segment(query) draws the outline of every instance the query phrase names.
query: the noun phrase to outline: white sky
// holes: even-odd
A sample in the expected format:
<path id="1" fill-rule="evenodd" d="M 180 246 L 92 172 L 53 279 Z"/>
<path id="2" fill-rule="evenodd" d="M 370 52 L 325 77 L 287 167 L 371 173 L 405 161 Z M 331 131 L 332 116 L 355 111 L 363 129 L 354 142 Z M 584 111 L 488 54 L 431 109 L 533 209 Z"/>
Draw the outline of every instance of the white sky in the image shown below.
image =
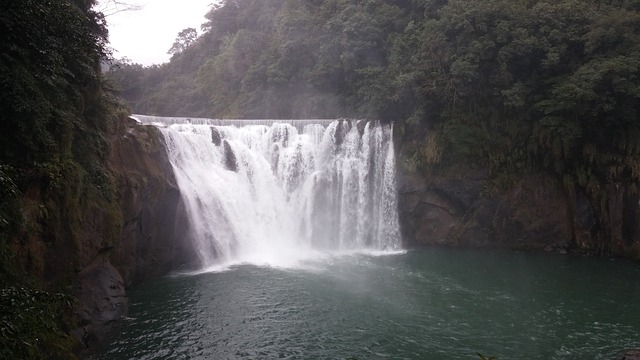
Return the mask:
<path id="1" fill-rule="evenodd" d="M 110 15 L 113 7 L 106 8 L 110 4 L 110 0 L 100 0 L 97 9 L 102 10 L 107 16 L 110 43 L 116 59 L 126 57 L 135 62 L 146 66 L 166 62 L 171 58 L 167 53 L 174 42 L 178 33 L 183 29 L 193 27 L 200 33 L 200 25 L 205 22 L 204 16 L 216 0 L 118 0 L 129 4 L 142 6 L 141 10 L 120 12 Z"/>

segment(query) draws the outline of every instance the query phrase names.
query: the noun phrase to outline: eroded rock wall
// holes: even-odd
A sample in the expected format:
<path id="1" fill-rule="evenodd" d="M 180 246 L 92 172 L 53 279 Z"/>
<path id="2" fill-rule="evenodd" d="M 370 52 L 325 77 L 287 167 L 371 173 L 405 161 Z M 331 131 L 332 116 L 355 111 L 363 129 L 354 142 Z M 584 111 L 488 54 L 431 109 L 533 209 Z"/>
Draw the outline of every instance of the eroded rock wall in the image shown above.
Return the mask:
<path id="1" fill-rule="evenodd" d="M 161 275 L 182 267 L 189 267 L 196 258 L 184 232 L 181 199 L 167 155 L 163 137 L 158 128 L 150 126 L 143 126 L 130 119 L 124 119 L 111 139 L 111 154 L 108 162 L 116 185 L 116 197 L 122 218 L 121 234 L 116 243 L 93 249 L 93 255 L 75 277 L 73 291 L 79 305 L 76 310 L 79 327 L 73 333 L 87 348 L 102 338 L 112 323 L 122 317 L 127 308 L 126 289 L 132 285 L 148 278 Z"/>
<path id="2" fill-rule="evenodd" d="M 578 191 L 567 191 L 559 181 L 552 177 L 542 174 L 522 176 L 513 185 L 497 191 L 491 183 L 488 171 L 466 168 L 460 164 L 451 167 L 442 173 L 432 172 L 420 175 L 400 173 L 398 178 L 400 219 L 405 245 L 412 246 L 423 244 L 474 247 L 492 247 L 562 252 L 573 251 L 591 254 L 601 254 L 640 259 L 640 197 L 627 185 L 612 185 L 607 190 L 607 202 L 601 203 Z"/>
<path id="3" fill-rule="evenodd" d="M 117 195 L 121 205 L 123 218 L 122 238 L 110 258 L 114 265 L 121 273 L 126 286 L 189 264 L 195 256 L 185 234 L 185 220 L 179 193 L 165 147 L 163 136 L 157 128 L 150 126 L 142 126 L 129 119 L 124 133 L 113 140 L 110 166 L 117 177 Z"/>

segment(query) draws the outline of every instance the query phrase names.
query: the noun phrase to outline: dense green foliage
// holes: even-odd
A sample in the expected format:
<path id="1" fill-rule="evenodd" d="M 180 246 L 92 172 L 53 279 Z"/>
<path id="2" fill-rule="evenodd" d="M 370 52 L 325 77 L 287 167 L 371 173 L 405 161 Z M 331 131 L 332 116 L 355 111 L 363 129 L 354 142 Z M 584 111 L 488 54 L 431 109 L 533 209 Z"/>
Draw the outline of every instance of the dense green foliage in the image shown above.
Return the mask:
<path id="1" fill-rule="evenodd" d="M 48 358 L 61 359 L 68 359 L 73 356 L 71 352 L 73 350 L 74 342 L 69 334 L 70 319 L 64 319 L 71 312 L 72 304 L 70 297 L 62 294 L 55 294 L 23 287 L 9 287 L 0 289 L 0 359 L 44 359 Z"/>
<path id="2" fill-rule="evenodd" d="M 95 69 L 102 56 L 105 32 L 100 17 L 88 8 L 92 5 L 83 1 L 59 1 L 44 3 L 37 1 L 24 0 L 3 4 L 0 26 L 0 66 L 2 98 L 0 102 L 1 114 L 0 130 L 3 135 L 2 147 L 3 161 L 11 165 L 52 161 L 61 154 L 70 153 L 74 139 L 72 133 L 78 130 L 88 132 L 93 128 L 103 127 L 98 110 L 93 108 L 94 102 L 88 96 L 96 93 L 100 74 Z"/>
<path id="3" fill-rule="evenodd" d="M 457 0 L 366 0 L 352 1 L 330 0 L 227 0 L 209 11 L 204 34 L 172 58 L 170 63 L 148 68 L 133 64 L 113 68 L 110 73 L 135 112 L 162 115 L 252 118 L 304 118 L 365 117 L 397 122 L 405 137 L 407 168 L 419 171 L 461 162 L 489 169 L 496 187 L 509 186 L 524 173 L 541 172 L 557 177 L 570 199 L 579 193 L 588 198 L 601 223 L 596 237 L 606 243 L 608 215 L 607 200 L 610 187 L 621 185 L 635 193 L 640 176 L 640 2 L 636 0 L 497 0 L 479 1 Z M 593 250 L 606 254 L 608 244 Z"/>
<path id="4" fill-rule="evenodd" d="M 56 221 L 48 221 L 47 217 L 79 215 L 59 208 L 80 205 L 93 197 L 110 201 L 108 174 L 104 164 L 109 152 L 107 133 L 115 115 L 116 101 L 103 91 L 100 63 L 106 56 L 104 49 L 107 34 L 102 15 L 91 10 L 94 2 L 82 0 L 45 2 L 26 0 L 3 3 L 0 19 L 0 85 L 3 95 L 0 99 L 0 180 L 2 184 L 0 217 L 1 235 L 5 246 L 8 237 L 19 229 L 18 224 L 25 212 L 19 213 L 17 203 L 29 189 L 37 188 L 38 196 L 29 200 L 44 206 L 45 218 L 37 218 L 38 228 L 48 236 L 55 236 L 47 226 L 55 226 Z"/>
<path id="5" fill-rule="evenodd" d="M 73 275 L 83 265 L 78 255 L 88 232 L 86 221 L 88 213 L 101 220 L 90 229 L 103 229 L 104 243 L 114 242 L 119 223 L 109 172 L 105 165 L 109 154 L 108 133 L 119 105 L 113 96 L 104 91 L 100 63 L 105 57 L 106 32 L 103 15 L 92 10 L 95 0 L 61 0 L 51 1 L 21 0 L 3 1 L 0 7 L 0 150 L 0 286 L 1 330 L 0 359 L 70 358 L 73 344 L 68 335 L 71 307 L 67 297 L 57 292 L 67 292 Z"/>
<path id="6" fill-rule="evenodd" d="M 266 1 L 249 0 L 245 1 L 228 1 L 207 13 L 208 22 L 203 26 L 205 32 L 189 47 L 175 54 L 170 63 L 145 69 L 135 64 L 123 64 L 112 69 L 109 76 L 123 89 L 123 95 L 137 112 L 170 115 L 178 114 L 195 116 L 283 118 L 304 117 L 368 116 L 395 119 L 402 100 L 392 99 L 385 82 L 389 81 L 389 53 L 394 37 L 401 33 L 410 19 L 410 1 L 401 6 L 385 1 Z"/>

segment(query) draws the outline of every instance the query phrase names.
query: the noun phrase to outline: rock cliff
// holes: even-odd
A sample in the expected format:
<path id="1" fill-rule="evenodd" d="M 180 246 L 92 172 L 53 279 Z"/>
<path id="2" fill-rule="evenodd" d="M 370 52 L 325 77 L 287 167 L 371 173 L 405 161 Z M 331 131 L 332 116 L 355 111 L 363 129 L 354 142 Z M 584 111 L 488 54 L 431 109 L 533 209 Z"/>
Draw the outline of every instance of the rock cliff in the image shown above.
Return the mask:
<path id="1" fill-rule="evenodd" d="M 533 174 L 520 177 L 512 185 L 498 191 L 491 189 L 489 172 L 455 164 L 442 172 L 434 171 L 419 175 L 400 173 L 398 178 L 400 221 L 404 240 L 409 247 L 422 244 L 473 247 L 492 247 L 561 252 L 573 251 L 591 254 L 601 254 L 640 259 L 640 219 L 639 198 L 628 185 L 613 185 L 606 189 L 608 201 L 603 204 L 597 203 L 587 195 L 578 191 L 568 192 L 556 178 L 542 174 Z"/>
<path id="2" fill-rule="evenodd" d="M 117 200 L 122 218 L 121 235 L 117 242 L 96 252 L 93 258 L 78 274 L 74 282 L 73 291 L 79 303 L 76 313 L 79 327 L 73 334 L 82 341 L 84 346 L 90 346 L 104 335 L 112 322 L 120 318 L 126 310 L 127 304 L 125 289 L 150 277 L 161 275 L 182 267 L 188 266 L 195 257 L 184 234 L 180 195 L 167 155 L 162 135 L 156 127 L 138 125 L 134 120 L 125 119 L 111 138 L 111 151 L 109 166 L 115 179 Z"/>
<path id="3" fill-rule="evenodd" d="M 167 154 L 163 137 L 156 127 L 139 125 L 128 118 L 125 133 L 112 140 L 112 148 L 110 166 L 117 179 L 117 193 L 123 216 L 122 236 L 118 245 L 114 250 L 110 260 L 121 273 L 126 286 L 130 285 L 150 277 L 160 275 L 187 264 L 195 257 L 185 235 L 185 220 L 179 192 Z"/>

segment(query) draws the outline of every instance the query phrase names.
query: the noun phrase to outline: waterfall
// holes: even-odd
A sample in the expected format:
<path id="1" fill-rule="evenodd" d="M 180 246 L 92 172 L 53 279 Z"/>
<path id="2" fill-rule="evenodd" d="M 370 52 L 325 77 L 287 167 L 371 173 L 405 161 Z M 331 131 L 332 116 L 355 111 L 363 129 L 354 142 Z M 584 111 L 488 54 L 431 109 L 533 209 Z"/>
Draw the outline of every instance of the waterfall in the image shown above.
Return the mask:
<path id="1" fill-rule="evenodd" d="M 166 139 L 169 156 L 190 222 L 190 234 L 204 267 L 239 262 L 278 264 L 300 258 L 305 254 L 323 252 L 373 250 L 389 251 L 400 249 L 395 172 L 395 160 L 391 126 L 363 121 L 335 120 L 321 123 L 274 122 L 241 126 L 206 125 L 189 123 L 167 125 L 160 128 Z"/>

